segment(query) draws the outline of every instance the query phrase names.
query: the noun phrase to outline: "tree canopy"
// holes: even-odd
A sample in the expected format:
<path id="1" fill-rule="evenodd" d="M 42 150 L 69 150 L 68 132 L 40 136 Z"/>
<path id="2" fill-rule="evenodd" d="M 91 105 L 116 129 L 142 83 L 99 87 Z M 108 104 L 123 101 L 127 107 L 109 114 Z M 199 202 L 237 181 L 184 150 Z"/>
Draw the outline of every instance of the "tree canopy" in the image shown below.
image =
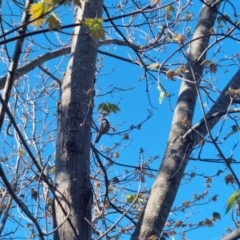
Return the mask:
<path id="1" fill-rule="evenodd" d="M 0 172 L 0 239 L 119 239 L 198 239 L 198 234 L 203 239 L 238 239 L 240 235 L 239 228 L 239 139 L 239 127 L 238 120 L 240 91 L 239 48 L 239 16 L 236 3 L 223 0 L 191 1 L 125 1 L 77 0 L 7 1 L 3 0 L 1 6 L 0 32 L 1 37 L 0 118 L 1 133 Z M 98 134 L 102 137 L 95 141 Z M 111 126 L 102 126 L 109 122 Z"/>

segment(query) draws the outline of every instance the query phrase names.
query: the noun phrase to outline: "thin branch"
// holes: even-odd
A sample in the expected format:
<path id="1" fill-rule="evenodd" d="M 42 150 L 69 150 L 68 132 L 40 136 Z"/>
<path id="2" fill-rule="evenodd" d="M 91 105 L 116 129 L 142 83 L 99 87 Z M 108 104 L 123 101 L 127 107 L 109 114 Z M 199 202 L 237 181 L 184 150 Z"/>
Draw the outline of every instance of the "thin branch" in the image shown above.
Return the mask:
<path id="1" fill-rule="evenodd" d="M 17 41 L 13 56 L 12 61 L 9 67 L 5 86 L 3 94 L 3 99 L 7 105 L 10 97 L 10 95 L 14 81 L 14 78 L 15 72 L 17 68 L 19 60 L 22 50 L 22 48 L 24 41 L 25 38 L 21 38 Z M 24 33 L 27 31 L 27 25 L 24 25 L 29 21 L 30 17 L 30 16 L 27 10 L 28 9 L 30 4 L 34 2 L 32 0 L 28 0 L 25 4 L 25 12 L 23 13 L 22 22 L 23 27 L 21 28 L 21 32 Z M 5 111 L 3 107 L 1 107 L 0 112 L 0 130 L 1 130 L 3 123 L 5 115 Z"/>
<path id="2" fill-rule="evenodd" d="M 25 74 L 32 70 L 36 67 L 41 65 L 45 62 L 49 60 L 51 60 L 61 56 L 69 54 L 71 50 L 71 47 L 69 46 L 64 48 L 50 52 L 44 53 L 46 54 L 41 55 L 28 63 L 22 66 L 15 70 L 14 79 L 15 80 L 21 77 Z M 0 79 L 0 89 L 3 89 L 5 84 L 6 80 L 7 77 L 3 77 L 1 78 Z"/>
<path id="3" fill-rule="evenodd" d="M 40 65 L 37 66 L 46 74 L 54 80 L 59 84 L 59 87 L 61 87 L 61 81 L 56 77 L 52 74 L 45 68 Z"/>
<path id="4" fill-rule="evenodd" d="M 21 133 L 8 107 L 3 99 L 1 95 L 0 96 L 0 101 L 9 118 L 15 129 L 18 135 L 18 136 L 27 152 L 29 156 L 37 168 L 39 172 L 42 172 L 42 170 L 37 161 L 33 155 L 33 154 L 26 143 L 26 142 Z M 42 174 L 42 180 L 49 186 L 52 193 L 62 210 L 65 215 L 65 216 L 69 216 L 69 211 L 66 211 L 65 209 L 58 198 L 55 193 L 55 191 L 60 194 L 60 196 L 64 199 L 67 204 L 67 205 L 69 209 L 69 203 L 65 197 L 54 185 L 49 182 L 48 177 L 44 174 Z M 77 233 L 75 228 L 70 218 L 67 218 L 69 224 L 77 236 Z"/>
<path id="5" fill-rule="evenodd" d="M 12 197 L 18 205 L 19 206 L 20 206 L 23 211 L 28 217 L 35 225 L 39 233 L 39 235 L 40 239 L 44 240 L 43 235 L 44 235 L 37 221 L 33 216 L 31 213 L 22 201 L 20 201 L 18 197 L 16 195 L 11 185 L 8 181 L 2 168 L 1 163 L 0 166 L 0 175 L 5 185 Z"/>
<path id="6" fill-rule="evenodd" d="M 105 193 L 105 198 L 107 198 L 109 202 L 110 205 L 118 212 L 122 214 L 128 218 L 134 225 L 136 224 L 133 220 L 132 218 L 127 215 L 126 216 L 126 212 L 124 212 L 115 206 L 110 200 L 108 194 L 109 181 L 108 178 L 107 173 L 104 166 L 103 165 L 98 153 L 100 152 L 95 148 L 93 144 L 91 144 L 92 151 L 93 151 L 98 162 L 102 170 L 104 175 L 105 185 L 106 192 Z"/>

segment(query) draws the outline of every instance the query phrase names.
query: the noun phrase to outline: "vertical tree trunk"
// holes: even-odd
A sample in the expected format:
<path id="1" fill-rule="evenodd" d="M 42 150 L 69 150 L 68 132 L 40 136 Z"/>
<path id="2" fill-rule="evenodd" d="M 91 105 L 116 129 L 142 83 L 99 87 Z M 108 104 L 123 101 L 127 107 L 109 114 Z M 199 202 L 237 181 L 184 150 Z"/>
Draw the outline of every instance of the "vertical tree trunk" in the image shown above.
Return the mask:
<path id="1" fill-rule="evenodd" d="M 86 32 L 86 27 L 79 26 L 74 29 L 74 34 L 72 40 L 71 54 L 66 75 L 63 80 L 61 88 L 62 92 L 61 99 L 58 108 L 58 136 L 56 150 L 56 185 L 58 190 L 63 194 L 64 198 L 60 194 L 56 193 L 65 211 L 65 213 L 55 198 L 54 217 L 54 223 L 55 227 L 59 227 L 55 234 L 55 239 L 67 239 L 71 240 L 78 239 L 86 240 L 91 239 L 91 224 L 92 190 L 90 180 L 90 150 L 91 136 L 92 114 L 92 95 L 94 84 L 96 56 L 97 56 L 97 45 Z M 79 23 L 83 18 L 90 18 L 101 17 L 102 7 L 102 0 L 82 1 L 82 8 L 76 7 L 75 19 L 75 23 Z M 70 215 L 65 222 L 66 216 L 70 211 Z"/>
<path id="2" fill-rule="evenodd" d="M 149 199 L 138 223 L 135 231 L 132 236 L 131 240 L 142 239 L 146 239 L 152 236 L 159 236 L 163 229 L 178 190 L 180 182 L 189 158 L 194 143 L 193 139 L 188 137 L 184 139 L 182 137 L 185 132 L 189 129 L 193 116 L 197 95 L 197 89 L 201 80 L 202 73 L 204 66 L 200 64 L 205 58 L 206 54 L 202 54 L 209 44 L 210 34 L 210 30 L 213 26 L 216 18 L 216 11 L 213 9 L 203 4 L 197 25 L 193 37 L 194 41 L 190 45 L 190 49 L 186 66 L 186 73 L 184 77 L 187 81 L 182 82 L 176 107 L 174 113 L 171 131 L 163 160 L 157 177 L 151 191 Z M 216 1 L 214 0 L 210 0 L 206 3 L 210 5 Z"/>

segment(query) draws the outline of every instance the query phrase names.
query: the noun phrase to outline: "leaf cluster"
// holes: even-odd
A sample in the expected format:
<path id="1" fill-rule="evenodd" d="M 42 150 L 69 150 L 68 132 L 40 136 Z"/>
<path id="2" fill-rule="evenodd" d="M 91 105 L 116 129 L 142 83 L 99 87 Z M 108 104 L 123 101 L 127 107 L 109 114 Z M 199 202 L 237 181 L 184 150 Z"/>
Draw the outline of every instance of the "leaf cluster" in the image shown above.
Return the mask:
<path id="1" fill-rule="evenodd" d="M 104 112 L 108 114 L 109 115 L 111 113 L 115 113 L 115 114 L 119 111 L 120 111 L 119 107 L 115 104 L 108 102 L 104 103 L 101 103 L 98 107 L 98 111 L 100 112 Z"/>

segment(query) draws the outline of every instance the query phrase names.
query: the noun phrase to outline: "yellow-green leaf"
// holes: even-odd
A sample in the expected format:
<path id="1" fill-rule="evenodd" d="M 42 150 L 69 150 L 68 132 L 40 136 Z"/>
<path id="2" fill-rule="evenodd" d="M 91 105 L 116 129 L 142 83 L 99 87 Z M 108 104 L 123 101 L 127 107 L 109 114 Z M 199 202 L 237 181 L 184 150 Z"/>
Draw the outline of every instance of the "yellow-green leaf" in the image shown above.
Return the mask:
<path id="1" fill-rule="evenodd" d="M 164 91 L 160 84 L 158 84 L 157 89 L 158 89 L 160 93 L 159 98 L 159 103 L 161 104 L 165 97 L 169 97 L 170 95 L 168 92 Z"/>
<path id="2" fill-rule="evenodd" d="M 128 203 L 132 203 L 136 197 L 136 195 L 132 194 L 128 194 L 126 198 L 126 200 Z"/>
<path id="3" fill-rule="evenodd" d="M 159 100 L 160 105 L 161 104 L 166 96 L 165 92 L 161 91 L 160 93 Z"/>
<path id="4" fill-rule="evenodd" d="M 35 27 L 39 27 L 44 21 L 45 23 L 45 17 L 40 17 L 45 13 L 46 7 L 44 2 L 37 2 L 39 3 L 31 4 L 28 11 L 30 15 L 32 20 L 36 19 L 37 20 L 32 23 Z"/>
<path id="5" fill-rule="evenodd" d="M 185 20 L 188 21 L 192 19 L 193 15 L 192 13 L 188 12 L 187 13 L 186 17 L 185 15 Z"/>
<path id="6" fill-rule="evenodd" d="M 51 30 L 55 29 L 59 30 L 61 27 L 60 23 L 61 23 L 59 18 L 53 13 L 51 13 L 46 22 L 47 23 L 50 30 L 53 31 Z"/>
<path id="7" fill-rule="evenodd" d="M 184 35 L 180 34 L 174 34 L 173 36 L 173 40 L 178 43 L 183 44 L 185 39 Z"/>
<path id="8" fill-rule="evenodd" d="M 116 104 L 114 104 L 107 102 L 105 103 L 101 103 L 98 107 L 98 111 L 101 112 L 105 112 L 109 114 L 112 113 L 116 113 L 121 110 L 119 108 Z"/>
<path id="9" fill-rule="evenodd" d="M 105 40 L 105 31 L 103 30 L 102 23 L 103 22 L 102 19 L 98 18 L 95 19 L 91 18 L 85 18 L 82 23 L 83 25 L 88 27 L 89 29 L 89 34 L 96 43 L 99 39 Z"/>
<path id="10" fill-rule="evenodd" d="M 240 199 L 240 192 L 239 190 L 235 192 L 234 192 L 229 198 L 226 205 L 227 205 L 225 213 L 227 213 L 233 206 L 236 201 L 237 204 Z"/>
<path id="11" fill-rule="evenodd" d="M 55 169 L 56 169 L 54 165 L 51 169 L 50 173 L 53 174 L 55 174 Z"/>
<path id="12" fill-rule="evenodd" d="M 174 11 L 175 10 L 173 6 L 171 5 L 173 4 L 169 5 L 165 8 L 165 9 L 167 13 L 170 12 Z"/>
<path id="13" fill-rule="evenodd" d="M 44 3 L 42 2 L 37 2 L 39 3 L 32 4 L 30 5 L 29 10 L 28 9 L 30 16 L 31 14 L 32 19 L 35 19 L 39 17 L 43 14 L 44 8 Z"/>
<path id="14" fill-rule="evenodd" d="M 151 0 L 151 4 L 152 6 L 160 3 L 160 0 Z"/>

